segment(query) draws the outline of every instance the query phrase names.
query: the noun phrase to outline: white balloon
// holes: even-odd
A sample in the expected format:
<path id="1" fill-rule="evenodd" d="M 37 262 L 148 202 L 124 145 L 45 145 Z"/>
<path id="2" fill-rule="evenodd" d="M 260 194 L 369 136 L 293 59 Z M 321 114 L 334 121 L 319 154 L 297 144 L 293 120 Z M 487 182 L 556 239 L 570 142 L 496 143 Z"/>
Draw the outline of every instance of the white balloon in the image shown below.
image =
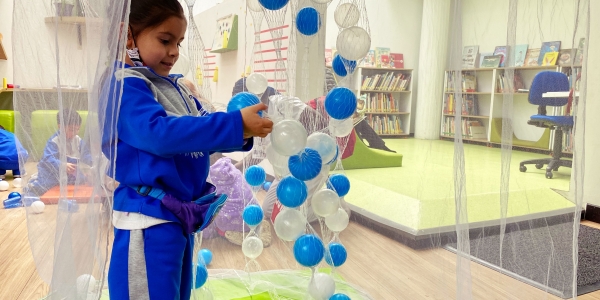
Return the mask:
<path id="1" fill-rule="evenodd" d="M 324 219 L 326 224 L 329 229 L 335 232 L 340 232 L 342 231 L 348 226 L 349 222 L 349 217 L 347 213 L 344 209 L 340 208 L 338 208 L 337 212 L 328 216 Z"/>
<path id="2" fill-rule="evenodd" d="M 335 292 L 335 282 L 331 276 L 327 274 L 323 273 L 316 273 L 312 279 L 309 285 L 309 294 L 316 300 L 328 300 Z"/>
<path id="3" fill-rule="evenodd" d="M 326 4 L 332 1 L 333 0 L 311 0 L 314 2 L 320 4 Z"/>
<path id="4" fill-rule="evenodd" d="M 13 186 L 17 188 L 23 187 L 22 186 L 22 178 L 14 178 L 12 182 Z"/>
<path id="5" fill-rule="evenodd" d="M 274 223 L 274 228 L 276 233 L 279 238 L 285 241 L 294 241 L 303 234 L 305 233 L 307 220 L 301 212 L 295 209 L 286 208 L 277 214 Z"/>
<path id="6" fill-rule="evenodd" d="M 253 259 L 257 258 L 262 252 L 264 247 L 261 239 L 257 237 L 253 236 L 250 236 L 245 238 L 242 244 L 242 251 L 247 258 Z"/>
<path id="7" fill-rule="evenodd" d="M 301 123 L 295 120 L 283 120 L 273 126 L 270 136 L 272 145 L 275 151 L 281 155 L 286 156 L 294 155 L 304 150 L 307 140 L 307 134 L 306 130 Z"/>
<path id="8" fill-rule="evenodd" d="M 7 181 L 1 180 L 0 183 L 0 191 L 5 191 L 9 189 L 9 183 Z"/>
<path id="9" fill-rule="evenodd" d="M 337 137 L 345 137 L 349 135 L 354 127 L 353 120 L 354 119 L 350 118 L 343 120 L 339 120 L 331 118 L 330 117 L 329 124 L 329 129 L 332 135 L 336 136 Z"/>
<path id="10" fill-rule="evenodd" d="M 339 54 L 346 59 L 351 60 L 355 60 L 357 61 L 363 58 L 369 52 L 371 44 L 371 38 L 369 34 L 366 30 L 362 28 L 357 26 L 353 26 L 345 29 L 340 32 L 337 38 L 336 44 Z"/>
<path id="11" fill-rule="evenodd" d="M 352 3 L 346 3 L 339 5 L 336 9 L 334 13 L 334 17 L 336 24 L 342 28 L 347 28 L 353 26 L 357 24 L 360 18 L 360 11 L 356 5 Z"/>
<path id="12" fill-rule="evenodd" d="M 259 95 L 264 93 L 268 87 L 268 83 L 267 78 L 263 75 L 259 73 L 251 73 L 246 79 L 246 86 L 249 92 Z"/>
<path id="13" fill-rule="evenodd" d="M 315 132 L 308 137 L 306 147 L 316 150 L 320 155 L 322 159 L 322 163 L 326 164 L 332 160 L 335 156 L 337 149 L 336 150 L 337 145 L 335 140 L 327 134 L 319 132 Z"/>
<path id="14" fill-rule="evenodd" d="M 247 0 L 247 7 L 251 10 L 257 12 L 261 12 L 262 10 L 262 6 L 259 2 L 258 0 Z"/>
<path id="15" fill-rule="evenodd" d="M 313 196 L 311 201 L 311 205 L 313 210 L 316 215 L 322 217 L 326 217 L 335 213 L 336 213 L 339 207 L 339 197 L 335 191 L 328 189 L 323 189 L 316 192 Z"/>
<path id="16" fill-rule="evenodd" d="M 79 300 L 80 299 L 87 299 L 87 295 L 95 290 L 96 286 L 96 280 L 93 275 L 88 274 L 84 274 L 84 275 L 79 276 L 76 281 L 77 291 Z"/>
<path id="17" fill-rule="evenodd" d="M 269 145 L 266 150 L 266 156 L 271 164 L 276 175 L 280 177 L 284 177 L 290 174 L 289 165 L 288 163 L 289 157 L 283 156 L 276 152 L 272 145 Z"/>
<path id="18" fill-rule="evenodd" d="M 43 212 L 45 208 L 45 204 L 41 201 L 37 200 L 38 201 L 34 201 L 31 205 L 31 211 L 36 214 L 42 213 Z"/>

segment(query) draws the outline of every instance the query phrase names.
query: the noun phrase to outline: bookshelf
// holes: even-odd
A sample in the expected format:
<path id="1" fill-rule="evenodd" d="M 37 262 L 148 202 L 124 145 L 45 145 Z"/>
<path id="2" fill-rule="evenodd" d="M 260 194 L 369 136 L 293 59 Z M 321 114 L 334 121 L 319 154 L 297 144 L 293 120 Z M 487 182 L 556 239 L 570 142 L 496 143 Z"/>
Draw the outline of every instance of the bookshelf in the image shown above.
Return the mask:
<path id="1" fill-rule="evenodd" d="M 390 138 L 396 138 L 408 136 L 411 132 L 412 104 L 413 99 L 412 90 L 412 69 L 376 68 L 378 67 L 358 67 L 356 87 L 359 98 L 364 95 L 366 97 L 365 106 L 365 116 L 367 121 L 377 134 L 383 137 Z"/>
<path id="2" fill-rule="evenodd" d="M 441 114 L 441 125 L 440 138 L 445 139 L 454 138 L 456 112 L 461 115 L 461 125 L 463 140 L 477 142 L 488 145 L 501 143 L 503 107 L 504 99 L 513 99 L 513 114 L 514 120 L 528 119 L 532 115 L 537 114 L 537 107 L 528 103 L 528 90 L 535 76 L 542 71 L 554 71 L 567 73 L 573 85 L 579 67 L 549 66 L 535 66 L 533 67 L 514 67 L 482 68 L 445 71 L 443 102 Z M 513 127 L 528 126 L 525 130 L 536 131 L 541 137 L 538 141 L 522 140 L 513 135 L 513 146 L 518 147 L 539 150 L 551 150 L 554 132 L 548 129 L 538 128 L 521 121 L 513 121 Z M 572 144 L 571 131 L 565 133 L 563 145 L 563 152 L 572 153 Z M 514 90 L 508 90 L 508 83 L 504 73 L 508 70 L 514 70 Z M 554 109 L 549 108 L 547 113 L 553 115 L 563 115 L 567 112 L 565 107 L 559 107 Z M 462 104 L 460 108 L 456 107 L 457 97 L 462 97 Z"/>

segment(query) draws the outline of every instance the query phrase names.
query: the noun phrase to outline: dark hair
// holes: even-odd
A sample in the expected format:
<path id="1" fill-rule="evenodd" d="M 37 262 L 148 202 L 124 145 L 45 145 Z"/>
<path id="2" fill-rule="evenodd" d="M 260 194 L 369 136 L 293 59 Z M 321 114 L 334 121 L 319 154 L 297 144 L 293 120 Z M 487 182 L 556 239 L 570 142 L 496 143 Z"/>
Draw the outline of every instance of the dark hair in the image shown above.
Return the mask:
<path id="1" fill-rule="evenodd" d="M 232 96 L 234 96 L 239 93 L 244 92 L 248 92 L 248 90 L 246 86 L 246 78 L 244 77 L 240 79 L 239 79 L 234 85 L 232 92 Z M 272 87 L 268 86 L 264 93 L 262 94 L 260 99 L 262 103 L 266 104 L 264 105 L 269 105 L 269 97 L 274 95 L 278 95 L 280 93 Z"/>
<path id="2" fill-rule="evenodd" d="M 129 24 L 132 29 L 134 37 L 144 30 L 153 28 L 159 25 L 171 17 L 177 17 L 186 20 L 183 8 L 177 0 L 131 0 L 130 5 Z"/>
<path id="3" fill-rule="evenodd" d="M 64 122 L 65 126 L 71 126 L 73 125 L 80 126 L 82 122 L 82 120 L 78 112 L 69 108 L 65 108 L 57 114 L 57 123 L 60 124 L 62 117 Z"/>

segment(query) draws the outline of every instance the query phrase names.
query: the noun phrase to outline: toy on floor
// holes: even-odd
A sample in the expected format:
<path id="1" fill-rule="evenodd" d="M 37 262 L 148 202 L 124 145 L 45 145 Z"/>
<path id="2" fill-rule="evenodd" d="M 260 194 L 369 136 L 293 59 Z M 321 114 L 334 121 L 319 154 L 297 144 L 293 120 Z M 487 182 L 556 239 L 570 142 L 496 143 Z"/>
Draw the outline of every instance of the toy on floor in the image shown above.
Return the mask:
<path id="1" fill-rule="evenodd" d="M 267 183 L 266 181 L 263 185 L 263 189 L 266 191 L 268 191 L 270 189 L 272 182 L 267 181 Z"/>
<path id="2" fill-rule="evenodd" d="M 201 255 L 206 265 L 209 265 L 212 261 L 213 256 L 212 253 L 209 249 L 208 249 L 205 248 L 200 250 L 199 255 Z"/>
<path id="3" fill-rule="evenodd" d="M 37 200 L 39 201 L 34 201 L 31 205 L 31 211 L 36 214 L 42 213 L 43 212 L 45 208 L 45 204 L 41 201 Z"/>
<path id="4" fill-rule="evenodd" d="M 0 191 L 7 191 L 9 188 L 9 183 L 5 181 L 0 181 Z"/>
<path id="5" fill-rule="evenodd" d="M 20 178 L 14 178 L 12 182 L 13 186 L 16 188 L 21 188 L 22 186 L 22 179 Z"/>
<path id="6" fill-rule="evenodd" d="M 23 206 L 22 199 L 22 198 L 20 194 L 16 192 L 11 192 L 13 193 L 10 193 L 7 199 L 3 201 L 4 208 L 6 209 L 17 208 Z M 6 182 L 4 181 L 0 181 L 0 183 L 2 182 Z"/>

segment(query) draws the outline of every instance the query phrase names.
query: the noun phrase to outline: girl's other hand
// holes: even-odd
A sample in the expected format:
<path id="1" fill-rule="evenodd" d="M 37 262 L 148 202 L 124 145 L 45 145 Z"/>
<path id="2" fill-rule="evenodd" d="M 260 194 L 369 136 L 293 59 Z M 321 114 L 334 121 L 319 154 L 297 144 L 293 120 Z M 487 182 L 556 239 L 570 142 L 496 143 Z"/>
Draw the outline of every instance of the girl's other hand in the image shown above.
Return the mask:
<path id="1" fill-rule="evenodd" d="M 261 103 L 251 106 L 247 107 L 241 110 L 242 119 L 243 119 L 244 138 L 248 138 L 254 136 L 256 136 L 264 138 L 272 131 L 273 123 L 271 120 L 259 117 L 258 111 L 265 110 L 268 108 L 265 104 Z"/>

